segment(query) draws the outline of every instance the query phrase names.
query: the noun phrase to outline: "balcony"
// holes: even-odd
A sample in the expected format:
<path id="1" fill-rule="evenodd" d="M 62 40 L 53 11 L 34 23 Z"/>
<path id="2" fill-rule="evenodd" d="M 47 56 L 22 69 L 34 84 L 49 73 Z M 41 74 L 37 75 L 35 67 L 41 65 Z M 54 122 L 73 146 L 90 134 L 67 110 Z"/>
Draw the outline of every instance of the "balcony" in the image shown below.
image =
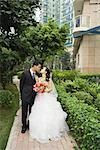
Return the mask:
<path id="1" fill-rule="evenodd" d="M 88 30 L 90 26 L 90 16 L 82 15 L 80 15 L 76 17 L 75 16 L 74 25 L 73 33 L 84 31 Z"/>

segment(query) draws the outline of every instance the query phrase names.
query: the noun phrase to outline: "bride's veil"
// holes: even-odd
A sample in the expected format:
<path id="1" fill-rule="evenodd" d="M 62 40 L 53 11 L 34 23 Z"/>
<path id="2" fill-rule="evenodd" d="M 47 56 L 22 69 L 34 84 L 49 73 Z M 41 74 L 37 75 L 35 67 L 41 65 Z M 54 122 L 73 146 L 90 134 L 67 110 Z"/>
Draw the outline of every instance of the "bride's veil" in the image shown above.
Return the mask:
<path id="1" fill-rule="evenodd" d="M 56 97 L 58 97 L 58 94 L 56 88 L 52 79 L 52 74 L 51 77 L 52 89 L 51 93 Z"/>

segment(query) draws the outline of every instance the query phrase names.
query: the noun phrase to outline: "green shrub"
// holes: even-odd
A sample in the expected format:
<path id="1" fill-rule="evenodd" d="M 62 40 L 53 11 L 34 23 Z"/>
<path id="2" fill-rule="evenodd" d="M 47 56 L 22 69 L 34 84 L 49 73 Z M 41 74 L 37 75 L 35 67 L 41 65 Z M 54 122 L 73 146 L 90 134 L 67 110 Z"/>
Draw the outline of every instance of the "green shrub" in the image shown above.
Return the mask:
<path id="1" fill-rule="evenodd" d="M 71 92 L 71 93 L 79 91 L 83 91 L 89 93 L 90 93 L 91 96 L 93 96 L 94 100 L 97 98 L 97 95 L 100 91 L 100 86 L 96 85 L 98 84 L 90 83 L 92 84 L 88 83 L 88 81 L 87 80 L 79 78 L 74 78 L 76 79 L 72 82 L 73 81 L 66 81 L 64 84 L 66 91 L 67 92 Z M 65 84 L 66 82 L 66 86 Z"/>
<path id="2" fill-rule="evenodd" d="M 72 80 L 73 81 L 74 80 L 77 75 L 78 77 L 78 72 L 77 71 L 73 71 L 69 70 L 71 71 L 67 70 L 69 71 L 53 71 L 53 80 L 56 82 L 57 81 L 61 82 L 59 81 Z"/>
<path id="3" fill-rule="evenodd" d="M 100 93 L 99 95 L 98 93 L 97 98 L 94 102 L 95 105 L 100 112 Z"/>
<path id="4" fill-rule="evenodd" d="M 87 92 L 90 93 L 91 97 L 92 95 L 95 100 L 97 97 L 97 93 L 98 95 L 96 88 L 94 87 L 89 86 L 87 89 Z"/>
<path id="5" fill-rule="evenodd" d="M 84 103 L 83 101 L 79 101 L 76 97 L 71 97 L 69 93 L 66 93 L 65 89 L 64 89 L 62 85 L 61 88 L 59 84 L 59 87 L 57 84 L 57 89 L 59 97 L 58 99 L 61 103 L 62 104 L 64 109 L 68 114 L 68 123 L 73 134 L 77 142 L 80 146 L 80 149 L 83 150 L 99 150 L 100 148 L 100 124 L 98 120 L 98 113 L 99 113 L 94 107 L 90 106 L 89 105 Z"/>
<path id="6" fill-rule="evenodd" d="M 6 90 L 9 90 L 11 93 L 12 91 L 12 93 L 14 97 L 14 99 L 18 100 L 19 98 L 19 93 L 17 88 L 16 85 L 12 84 L 7 84 L 6 86 Z"/>
<path id="7" fill-rule="evenodd" d="M 0 136 L 3 138 L 0 138 L 0 150 L 4 150 L 6 147 L 7 142 L 10 132 L 14 119 L 14 118 L 16 114 L 17 109 L 18 111 L 19 105 L 19 100 L 18 102 L 19 98 L 18 91 L 15 85 L 11 84 L 10 84 L 6 86 L 6 90 L 4 90 L 4 93 L 7 89 L 8 92 L 5 93 L 5 96 L 3 92 L 3 100 L 5 97 L 5 101 L 8 102 L 2 106 L 1 104 L 0 107 Z M 10 101 L 12 96 L 10 97 L 8 97 L 8 94 L 9 92 L 11 96 L 11 94 L 13 95 L 13 99 L 12 103 L 8 104 L 6 104 Z M 1 92 L 0 95 L 1 97 Z"/>
<path id="8" fill-rule="evenodd" d="M 73 82 L 77 85 L 78 85 L 81 90 L 86 91 L 88 89 L 89 85 L 89 84 L 86 79 L 82 79 L 78 77 L 79 78 L 75 78 L 75 80 Z"/>
<path id="9" fill-rule="evenodd" d="M 13 103 L 14 97 L 12 93 L 8 90 L 0 90 L 0 105 L 3 106 L 9 106 Z"/>
<path id="10" fill-rule="evenodd" d="M 91 73 L 87 74 L 82 74 L 81 72 L 80 76 L 81 78 L 86 79 L 90 82 L 99 83 L 100 83 L 100 74 L 89 74 Z"/>
<path id="11" fill-rule="evenodd" d="M 53 77 L 54 81 L 58 81 L 59 79 L 59 81 L 64 80 L 62 81 L 68 80 L 72 80 L 73 81 L 76 77 L 80 77 L 79 78 L 88 80 L 88 82 L 93 83 L 93 82 L 99 84 L 100 82 L 100 74 L 84 74 L 83 72 L 83 74 L 77 71 L 73 70 L 69 70 L 65 71 L 67 70 L 63 71 L 57 70 L 55 71 L 53 71 Z"/>
<path id="12" fill-rule="evenodd" d="M 65 87 L 67 93 L 70 92 L 71 93 L 81 90 L 80 86 L 74 82 L 67 80 L 65 86 Z"/>
<path id="13" fill-rule="evenodd" d="M 70 93 L 76 92 L 81 90 L 82 91 L 87 91 L 87 90 L 89 86 L 89 82 L 88 84 L 87 80 L 79 78 L 75 78 L 75 80 L 73 81 L 68 81 L 68 80 L 64 83 L 66 83 L 65 88 L 66 88 L 66 92 L 72 92 Z"/>
<path id="14" fill-rule="evenodd" d="M 80 92 L 76 92 L 71 95 L 75 95 L 73 96 L 77 97 L 78 100 L 83 100 L 85 103 L 90 104 L 92 105 L 93 103 L 93 98 L 90 94 L 83 91 L 78 91 Z"/>
<path id="15" fill-rule="evenodd" d="M 7 90 L 0 90 L 0 105 L 3 106 L 10 106 L 10 107 L 14 105 L 12 104 L 17 105 L 18 105 L 19 101 L 19 93 L 16 86 L 12 84 L 7 84 L 6 89 Z M 17 104 L 14 104 L 15 103 Z"/>

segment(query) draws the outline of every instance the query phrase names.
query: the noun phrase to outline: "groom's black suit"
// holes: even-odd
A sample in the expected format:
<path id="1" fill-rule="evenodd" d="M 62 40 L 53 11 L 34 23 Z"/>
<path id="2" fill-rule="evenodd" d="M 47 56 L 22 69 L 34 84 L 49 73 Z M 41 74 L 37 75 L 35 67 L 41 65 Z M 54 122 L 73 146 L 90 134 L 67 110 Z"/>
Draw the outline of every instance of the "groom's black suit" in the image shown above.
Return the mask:
<path id="1" fill-rule="evenodd" d="M 26 122 L 28 109 L 29 109 L 29 115 L 31 112 L 31 108 L 34 103 L 35 98 L 36 94 L 36 93 L 37 92 L 33 91 L 33 84 L 34 86 L 36 82 L 34 74 L 32 78 L 32 76 L 30 70 L 27 71 L 25 71 L 22 75 L 22 76 L 20 80 L 20 89 L 22 104 L 22 123 L 24 128 L 26 128 L 26 124 L 27 126 Z"/>

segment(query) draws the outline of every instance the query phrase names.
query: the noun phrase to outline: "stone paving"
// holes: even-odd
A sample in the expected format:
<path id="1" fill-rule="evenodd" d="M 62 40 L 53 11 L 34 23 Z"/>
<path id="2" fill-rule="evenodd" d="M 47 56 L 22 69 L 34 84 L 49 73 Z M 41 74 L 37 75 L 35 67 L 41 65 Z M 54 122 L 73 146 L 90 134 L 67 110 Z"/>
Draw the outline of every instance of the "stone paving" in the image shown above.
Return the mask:
<path id="1" fill-rule="evenodd" d="M 37 141 L 32 139 L 30 136 L 28 131 L 24 134 L 21 133 L 21 110 L 20 108 L 16 115 L 11 131 L 10 135 L 6 149 L 7 150 L 74 150 L 74 145 L 73 141 L 74 142 L 68 134 L 66 132 L 65 136 L 60 139 L 56 141 L 52 141 L 48 142 L 50 143 L 42 144 Z"/>

